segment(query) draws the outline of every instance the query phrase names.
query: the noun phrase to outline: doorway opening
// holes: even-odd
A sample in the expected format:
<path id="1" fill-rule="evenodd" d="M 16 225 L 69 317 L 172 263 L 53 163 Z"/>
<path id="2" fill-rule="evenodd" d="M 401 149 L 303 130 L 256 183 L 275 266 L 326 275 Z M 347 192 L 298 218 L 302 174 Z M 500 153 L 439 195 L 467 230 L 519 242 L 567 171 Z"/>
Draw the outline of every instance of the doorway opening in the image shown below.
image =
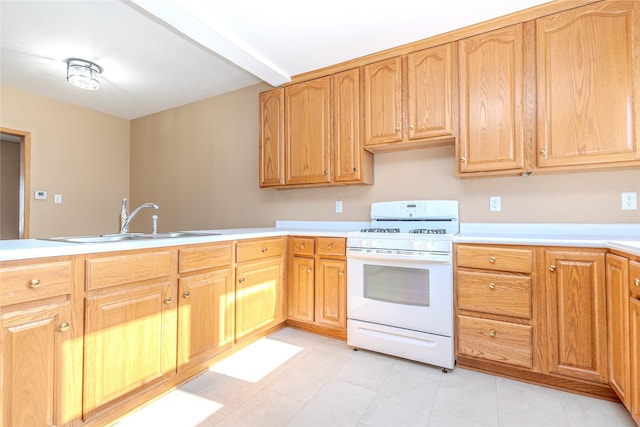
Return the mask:
<path id="1" fill-rule="evenodd" d="M 24 239 L 29 237 L 29 205 L 30 183 L 30 144 L 31 136 L 28 132 L 0 127 L 0 240 L 17 239 Z"/>

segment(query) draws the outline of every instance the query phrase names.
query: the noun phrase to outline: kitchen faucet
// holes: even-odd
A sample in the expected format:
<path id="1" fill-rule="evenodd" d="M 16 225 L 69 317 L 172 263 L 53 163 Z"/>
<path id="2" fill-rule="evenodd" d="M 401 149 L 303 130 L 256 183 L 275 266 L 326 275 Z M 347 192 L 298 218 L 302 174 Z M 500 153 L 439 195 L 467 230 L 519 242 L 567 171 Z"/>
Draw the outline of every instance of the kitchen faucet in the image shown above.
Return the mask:
<path id="1" fill-rule="evenodd" d="M 159 206 L 153 203 L 145 203 L 139 206 L 128 216 L 127 209 L 127 199 L 123 197 L 120 216 L 120 233 L 127 233 L 129 225 L 131 221 L 138 213 L 138 212 L 144 208 L 151 208 L 155 210 L 159 210 Z"/>

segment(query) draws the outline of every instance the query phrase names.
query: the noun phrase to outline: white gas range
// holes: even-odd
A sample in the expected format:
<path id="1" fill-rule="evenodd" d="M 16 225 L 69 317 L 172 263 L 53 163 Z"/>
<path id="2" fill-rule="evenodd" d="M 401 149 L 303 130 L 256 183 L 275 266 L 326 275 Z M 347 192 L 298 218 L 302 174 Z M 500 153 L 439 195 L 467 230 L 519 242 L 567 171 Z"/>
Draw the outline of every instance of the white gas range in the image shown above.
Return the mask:
<path id="1" fill-rule="evenodd" d="M 371 209 L 371 228 L 349 233 L 347 237 L 348 279 L 348 344 L 356 348 L 362 348 L 402 357 L 439 366 L 446 370 L 454 367 L 453 340 L 453 292 L 452 237 L 459 231 L 458 202 L 449 200 L 421 200 L 373 203 Z"/>

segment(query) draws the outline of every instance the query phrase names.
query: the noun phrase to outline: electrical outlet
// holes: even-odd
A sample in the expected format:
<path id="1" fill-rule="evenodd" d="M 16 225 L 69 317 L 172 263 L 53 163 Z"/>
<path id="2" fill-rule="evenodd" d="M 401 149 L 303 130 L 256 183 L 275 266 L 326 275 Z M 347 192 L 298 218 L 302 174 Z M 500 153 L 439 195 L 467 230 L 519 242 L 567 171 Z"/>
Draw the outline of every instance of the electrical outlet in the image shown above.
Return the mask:
<path id="1" fill-rule="evenodd" d="M 336 213 L 342 213 L 343 210 L 342 201 L 336 201 L 335 204 L 335 209 Z"/>
<path id="2" fill-rule="evenodd" d="M 54 203 L 57 204 L 61 204 L 62 202 L 62 195 L 60 194 L 55 194 L 54 197 Z"/>
<path id="3" fill-rule="evenodd" d="M 501 197 L 499 196 L 490 196 L 490 201 L 489 210 L 492 212 L 497 212 L 501 211 Z"/>
<path id="4" fill-rule="evenodd" d="M 622 192 L 621 195 L 621 209 L 624 210 L 637 210 L 637 193 L 635 192 Z"/>

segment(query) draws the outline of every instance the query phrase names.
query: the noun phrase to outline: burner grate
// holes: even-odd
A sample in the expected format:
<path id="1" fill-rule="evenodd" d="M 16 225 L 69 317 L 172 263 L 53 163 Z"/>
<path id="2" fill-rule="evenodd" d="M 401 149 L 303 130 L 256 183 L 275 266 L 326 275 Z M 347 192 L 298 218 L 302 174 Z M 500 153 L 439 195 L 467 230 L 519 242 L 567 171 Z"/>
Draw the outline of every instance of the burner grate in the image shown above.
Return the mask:
<path id="1" fill-rule="evenodd" d="M 366 229 L 361 229 L 361 232 L 370 233 L 399 233 L 401 229 L 397 228 L 364 228 Z"/>

